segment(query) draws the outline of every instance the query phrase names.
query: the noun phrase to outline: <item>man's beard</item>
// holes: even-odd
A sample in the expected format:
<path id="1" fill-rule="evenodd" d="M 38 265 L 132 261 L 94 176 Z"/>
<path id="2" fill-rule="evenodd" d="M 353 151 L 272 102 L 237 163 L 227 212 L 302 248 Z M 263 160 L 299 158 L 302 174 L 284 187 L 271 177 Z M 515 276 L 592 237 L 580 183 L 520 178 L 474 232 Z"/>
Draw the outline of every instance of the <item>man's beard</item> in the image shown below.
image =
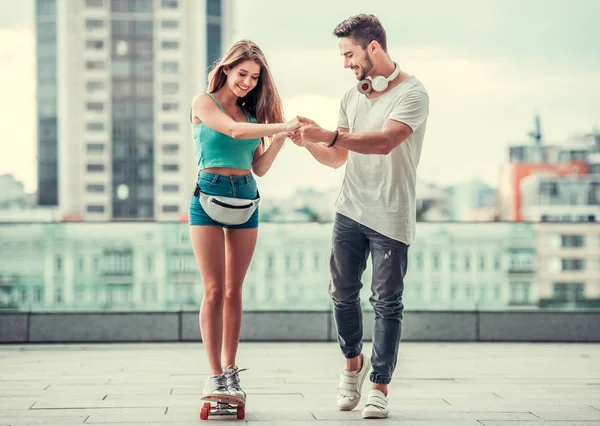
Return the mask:
<path id="1" fill-rule="evenodd" d="M 359 77 L 358 80 L 364 80 L 371 71 L 373 68 L 373 63 L 367 53 L 367 55 L 365 59 L 365 63 L 363 67 L 362 68 L 362 72 Z"/>

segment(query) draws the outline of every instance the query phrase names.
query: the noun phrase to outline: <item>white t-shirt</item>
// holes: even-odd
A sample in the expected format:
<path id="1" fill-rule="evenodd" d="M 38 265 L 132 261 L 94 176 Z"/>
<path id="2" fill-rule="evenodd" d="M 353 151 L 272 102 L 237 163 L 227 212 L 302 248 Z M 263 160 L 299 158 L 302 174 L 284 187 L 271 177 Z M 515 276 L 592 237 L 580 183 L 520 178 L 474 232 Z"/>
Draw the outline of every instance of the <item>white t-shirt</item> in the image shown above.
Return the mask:
<path id="1" fill-rule="evenodd" d="M 386 236 L 409 245 L 413 243 L 415 235 L 416 209 L 416 170 L 419 163 L 429 111 L 429 96 L 421 82 L 412 75 L 397 86 L 375 99 L 369 99 L 358 91 L 355 86 L 346 92 L 341 102 L 338 126 L 349 129 L 349 133 L 359 133 L 381 131 L 386 120 L 391 119 L 404 123 L 412 128 L 413 133 L 387 155 L 363 154 L 349 151 L 345 175 L 340 194 L 336 203 L 337 212 L 354 220 Z"/>

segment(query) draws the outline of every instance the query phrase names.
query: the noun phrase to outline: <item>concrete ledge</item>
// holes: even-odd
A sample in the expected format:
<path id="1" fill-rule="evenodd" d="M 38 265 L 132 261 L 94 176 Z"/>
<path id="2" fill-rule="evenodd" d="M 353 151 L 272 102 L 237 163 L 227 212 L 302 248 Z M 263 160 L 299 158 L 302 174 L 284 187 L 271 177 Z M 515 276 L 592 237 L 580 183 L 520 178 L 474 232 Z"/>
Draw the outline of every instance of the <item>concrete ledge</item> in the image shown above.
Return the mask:
<path id="1" fill-rule="evenodd" d="M 480 312 L 479 341 L 535 341 L 558 342 L 600 342 L 600 312 L 534 312 Z"/>
<path id="2" fill-rule="evenodd" d="M 411 311 L 404 313 L 402 323 L 402 341 L 477 341 L 477 312 L 427 311 Z M 363 338 L 366 342 L 372 340 L 375 319 L 373 311 L 363 311 Z M 332 326 L 330 332 L 330 340 L 337 340 L 335 321 L 331 315 Z"/>
<path id="3" fill-rule="evenodd" d="M 402 336 L 403 341 L 467 341 L 600 342 L 600 311 L 540 311 L 467 312 L 461 311 L 408 311 L 404 313 Z M 169 341 L 201 341 L 197 312 L 120 312 L 27 313 L 0 313 L 0 343 L 148 342 Z M 328 311 L 303 312 L 255 311 L 244 313 L 241 335 L 241 341 L 336 341 L 336 332 L 332 313 Z M 374 312 L 364 311 L 364 340 L 371 341 L 374 319 Z"/>
<path id="4" fill-rule="evenodd" d="M 409 341 L 476 341 L 478 332 L 478 312 L 426 311 L 405 312 L 403 321 L 402 340 Z"/>
<path id="5" fill-rule="evenodd" d="M 329 312 L 300 312 L 296 311 L 284 312 L 244 312 L 240 341 L 329 341 L 330 316 Z M 198 313 L 182 313 L 182 341 L 201 341 L 200 331 L 198 319 Z"/>
<path id="6" fill-rule="evenodd" d="M 16 314 L 0 314 L 0 343 L 24 343 L 28 342 L 28 314 L 14 313 Z"/>
<path id="7" fill-rule="evenodd" d="M 35 343 L 40 342 L 48 343 L 69 342 L 128 342 L 161 341 L 179 341 L 179 315 L 174 313 L 33 313 L 30 315 L 29 334 L 29 342 Z"/>

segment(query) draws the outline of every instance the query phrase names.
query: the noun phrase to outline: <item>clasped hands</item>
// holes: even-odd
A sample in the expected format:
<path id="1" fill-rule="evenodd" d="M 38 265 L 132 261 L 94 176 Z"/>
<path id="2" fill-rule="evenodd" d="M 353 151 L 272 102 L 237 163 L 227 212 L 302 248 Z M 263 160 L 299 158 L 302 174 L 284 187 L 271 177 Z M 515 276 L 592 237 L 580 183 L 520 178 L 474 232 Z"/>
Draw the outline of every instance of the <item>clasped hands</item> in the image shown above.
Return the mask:
<path id="1" fill-rule="evenodd" d="M 287 136 L 298 146 L 305 147 L 309 144 L 313 143 L 326 142 L 328 137 L 328 133 L 331 133 L 321 127 L 314 121 L 305 117 L 298 116 L 291 120 L 287 124 L 294 129 L 287 132 Z"/>

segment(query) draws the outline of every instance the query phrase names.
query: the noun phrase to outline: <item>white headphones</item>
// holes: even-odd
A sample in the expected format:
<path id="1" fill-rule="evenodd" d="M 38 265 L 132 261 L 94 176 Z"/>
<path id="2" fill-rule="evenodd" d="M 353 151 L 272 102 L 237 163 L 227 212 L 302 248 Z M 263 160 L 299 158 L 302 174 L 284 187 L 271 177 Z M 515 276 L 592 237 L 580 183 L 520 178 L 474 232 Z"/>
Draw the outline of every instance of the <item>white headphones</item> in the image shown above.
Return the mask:
<path id="1" fill-rule="evenodd" d="M 377 92 L 381 92 L 386 90 L 390 81 L 392 81 L 397 77 L 400 72 L 400 68 L 398 64 L 394 62 L 395 66 L 394 72 L 387 78 L 380 75 L 374 77 L 372 81 L 369 79 L 363 79 L 357 84 L 357 88 L 360 93 L 367 95 L 373 90 Z"/>

